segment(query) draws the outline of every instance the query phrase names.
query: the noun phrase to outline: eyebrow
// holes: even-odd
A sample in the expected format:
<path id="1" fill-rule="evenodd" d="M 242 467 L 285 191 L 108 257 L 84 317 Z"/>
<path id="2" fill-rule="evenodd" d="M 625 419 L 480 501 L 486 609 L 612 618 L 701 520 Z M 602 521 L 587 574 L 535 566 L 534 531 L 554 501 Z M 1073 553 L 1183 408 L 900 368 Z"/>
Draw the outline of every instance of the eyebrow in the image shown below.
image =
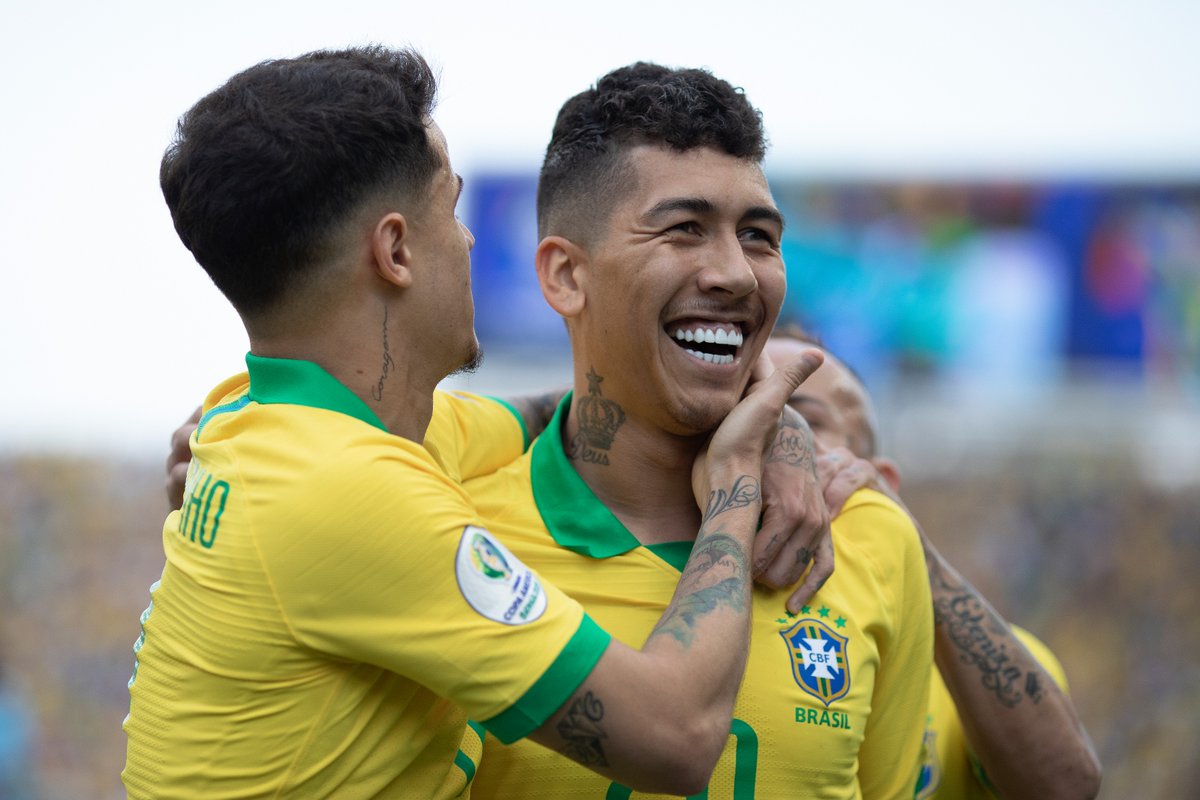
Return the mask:
<path id="1" fill-rule="evenodd" d="M 715 205 L 710 201 L 704 198 L 694 197 L 677 197 L 663 200 L 653 206 L 642 215 L 642 221 L 649 223 L 662 216 L 679 211 L 684 211 L 696 214 L 706 214 L 713 213 L 716 209 Z M 774 222 L 782 231 L 785 226 L 785 221 L 781 213 L 775 208 L 768 206 L 753 206 L 745 211 L 742 216 L 742 220 L 756 220 Z"/>
<path id="2" fill-rule="evenodd" d="M 678 211 L 686 211 L 698 214 L 712 213 L 716 207 L 707 199 L 695 197 L 677 197 L 663 200 L 653 206 L 641 216 L 643 220 L 649 222 L 664 215 Z"/>
<path id="3" fill-rule="evenodd" d="M 781 213 L 775 208 L 768 206 L 754 206 L 747 210 L 743 215 L 743 219 L 754 220 L 763 220 L 772 222 L 778 225 L 781 231 L 785 228 L 785 220 Z"/>
<path id="4" fill-rule="evenodd" d="M 787 402 L 789 405 L 794 404 L 805 404 L 817 406 L 828 411 L 832 411 L 834 407 L 824 401 L 812 396 L 801 394 L 797 394 L 788 398 Z"/>

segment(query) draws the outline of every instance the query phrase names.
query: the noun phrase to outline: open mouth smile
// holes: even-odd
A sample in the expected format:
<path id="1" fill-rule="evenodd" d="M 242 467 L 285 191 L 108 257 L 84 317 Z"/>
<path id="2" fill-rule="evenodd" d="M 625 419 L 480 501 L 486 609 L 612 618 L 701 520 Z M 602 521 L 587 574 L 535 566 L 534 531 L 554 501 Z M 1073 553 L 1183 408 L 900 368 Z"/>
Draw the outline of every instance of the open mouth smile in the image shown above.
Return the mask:
<path id="1" fill-rule="evenodd" d="M 719 364 L 733 364 L 744 340 L 744 335 L 740 326 L 735 323 L 697 322 L 695 323 L 673 324 L 666 328 L 667 335 L 688 354 L 697 359 L 708 363 Z"/>

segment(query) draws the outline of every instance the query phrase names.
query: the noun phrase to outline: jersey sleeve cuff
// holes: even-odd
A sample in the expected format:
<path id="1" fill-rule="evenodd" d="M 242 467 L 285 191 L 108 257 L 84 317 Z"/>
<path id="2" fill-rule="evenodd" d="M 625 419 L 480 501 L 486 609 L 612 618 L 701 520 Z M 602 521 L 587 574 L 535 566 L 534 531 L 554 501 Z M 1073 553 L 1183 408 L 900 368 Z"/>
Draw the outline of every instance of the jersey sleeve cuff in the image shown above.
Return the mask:
<path id="1" fill-rule="evenodd" d="M 539 727 L 560 707 L 588 676 L 609 644 L 612 637 L 584 613 L 579 627 L 556 658 L 542 675 L 519 700 L 506 710 L 482 723 L 486 730 L 505 744 L 509 744 L 528 735 Z"/>

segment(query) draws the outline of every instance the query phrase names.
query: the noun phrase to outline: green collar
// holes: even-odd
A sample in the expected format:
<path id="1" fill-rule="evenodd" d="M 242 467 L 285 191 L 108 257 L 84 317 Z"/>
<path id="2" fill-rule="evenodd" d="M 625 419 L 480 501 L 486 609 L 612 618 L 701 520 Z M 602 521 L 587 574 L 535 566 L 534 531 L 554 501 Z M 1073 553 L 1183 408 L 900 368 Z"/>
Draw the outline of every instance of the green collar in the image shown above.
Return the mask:
<path id="1" fill-rule="evenodd" d="M 562 449 L 562 427 L 571 403 L 572 393 L 568 393 L 561 402 L 547 428 L 533 443 L 531 455 L 531 480 L 534 499 L 544 523 L 557 544 L 576 553 L 593 558 L 609 558 L 634 550 L 641 544 L 597 497 L 575 470 Z M 693 541 L 684 541 L 652 545 L 647 548 L 681 571 L 691 553 Z"/>
<path id="2" fill-rule="evenodd" d="M 350 416 L 387 432 L 387 429 L 374 412 L 357 396 L 317 364 L 308 361 L 263 357 L 248 353 L 246 359 L 250 380 L 249 399 L 261 404 L 289 404 L 324 409 Z"/>
<path id="3" fill-rule="evenodd" d="M 531 457 L 531 478 L 533 495 L 540 514 L 550 534 L 559 545 L 574 552 L 594 558 L 608 558 L 633 550 L 639 546 L 639 542 L 597 497 L 575 470 L 563 451 L 562 432 L 573 394 L 568 392 L 561 402 L 547 427 L 533 443 Z"/>

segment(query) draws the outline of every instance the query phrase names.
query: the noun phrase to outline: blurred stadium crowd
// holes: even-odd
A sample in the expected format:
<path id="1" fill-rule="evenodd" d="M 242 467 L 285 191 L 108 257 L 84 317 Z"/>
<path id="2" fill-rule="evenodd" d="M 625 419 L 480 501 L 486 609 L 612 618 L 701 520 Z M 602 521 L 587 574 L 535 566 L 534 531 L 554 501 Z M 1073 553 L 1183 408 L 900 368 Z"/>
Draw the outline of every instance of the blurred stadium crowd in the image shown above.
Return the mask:
<path id="1" fill-rule="evenodd" d="M 861 372 L 880 400 L 884 446 L 906 467 L 905 497 L 939 547 L 1003 614 L 1045 639 L 1065 665 L 1076 703 L 1105 764 L 1103 797 L 1200 797 L 1200 767 L 1191 755 L 1200 701 L 1200 502 L 1200 189 L 1191 185 L 1014 184 L 860 185 L 781 182 L 774 187 L 788 215 L 789 316 L 803 321 Z M 125 743 L 121 728 L 138 619 L 163 562 L 157 535 L 166 510 L 160 469 L 170 431 L 162 431 L 163 451 L 131 463 L 11 454 L 0 458 L 0 798 L 118 797 Z M 544 362 L 561 366 L 565 339 L 560 321 L 546 310 L 529 269 L 535 239 L 530 176 L 473 177 L 466 216 L 479 241 L 474 255 L 478 329 L 494 364 Z"/>

